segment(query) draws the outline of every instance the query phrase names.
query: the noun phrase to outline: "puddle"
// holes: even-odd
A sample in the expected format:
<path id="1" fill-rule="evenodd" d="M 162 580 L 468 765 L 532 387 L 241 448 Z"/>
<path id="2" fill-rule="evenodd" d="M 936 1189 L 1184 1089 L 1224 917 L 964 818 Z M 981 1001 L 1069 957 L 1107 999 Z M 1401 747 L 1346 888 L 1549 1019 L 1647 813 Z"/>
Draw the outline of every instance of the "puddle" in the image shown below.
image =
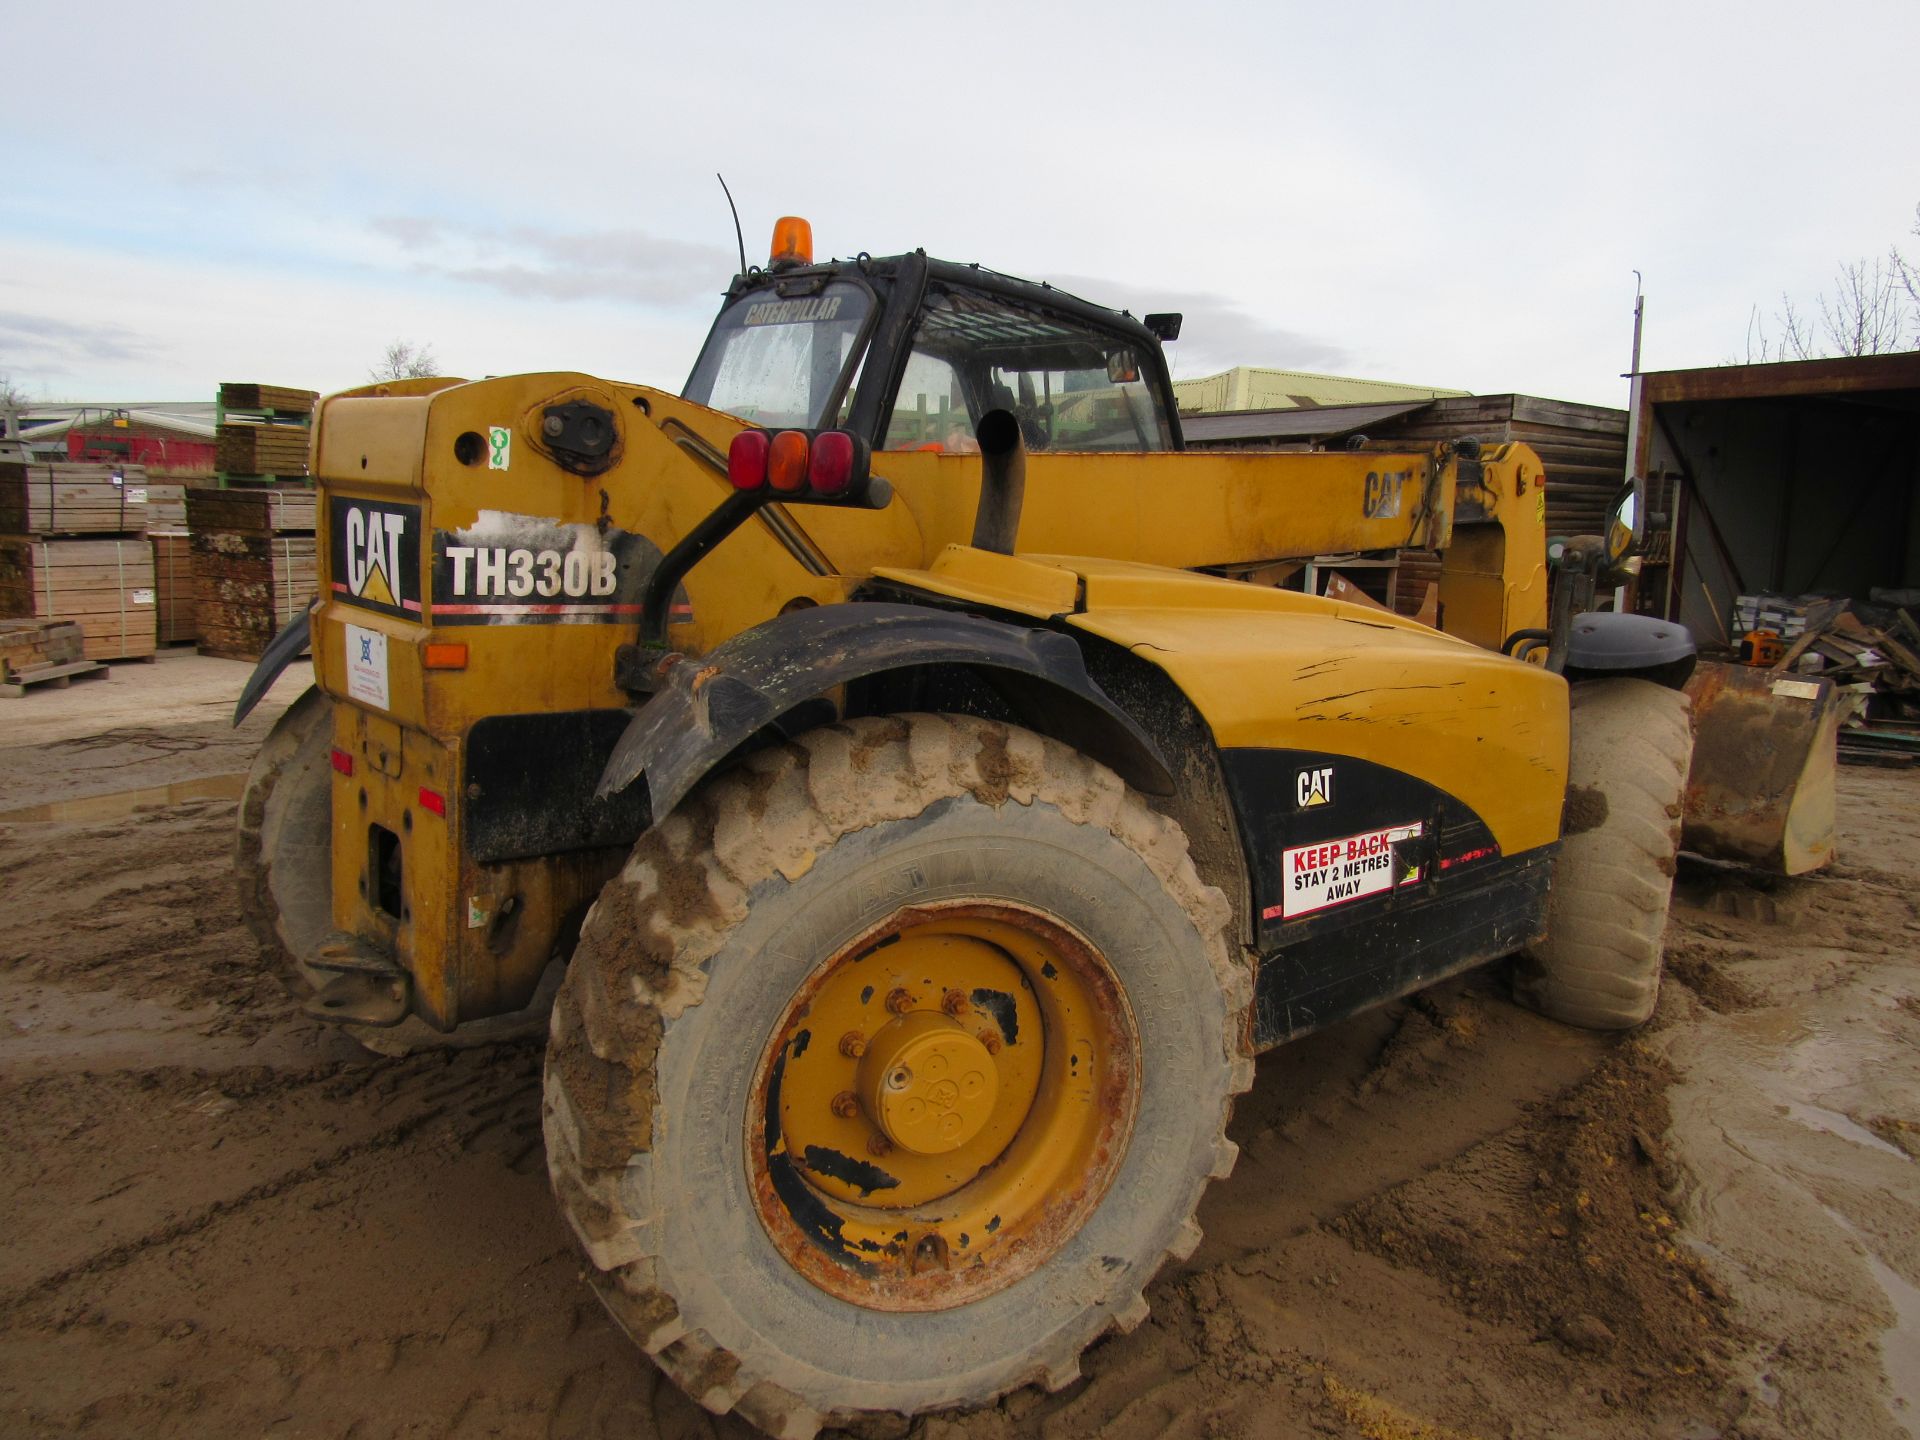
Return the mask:
<path id="1" fill-rule="evenodd" d="M 169 784 L 76 798 L 0 812 L 0 823 L 84 822 L 122 818 L 142 808 L 211 799 L 238 799 L 244 789 L 247 777 L 245 771 L 182 780 Z"/>
<path id="2" fill-rule="evenodd" d="M 1920 1290 L 1886 1265 L 1873 1249 L 1870 1240 L 1839 1211 L 1823 1206 L 1828 1217 L 1857 1241 L 1874 1281 L 1880 1286 L 1895 1314 L 1895 1324 L 1880 1334 L 1883 1367 L 1891 1393 L 1888 1409 L 1893 1419 L 1912 1440 L 1920 1440 Z"/>
<path id="3" fill-rule="evenodd" d="M 1912 1157 L 1842 1114 L 1822 1107 L 1801 1102 L 1787 1102 L 1780 1107 L 1791 1118 L 1814 1131 L 1832 1134 L 1864 1146 L 1887 1153 L 1909 1163 Z"/>

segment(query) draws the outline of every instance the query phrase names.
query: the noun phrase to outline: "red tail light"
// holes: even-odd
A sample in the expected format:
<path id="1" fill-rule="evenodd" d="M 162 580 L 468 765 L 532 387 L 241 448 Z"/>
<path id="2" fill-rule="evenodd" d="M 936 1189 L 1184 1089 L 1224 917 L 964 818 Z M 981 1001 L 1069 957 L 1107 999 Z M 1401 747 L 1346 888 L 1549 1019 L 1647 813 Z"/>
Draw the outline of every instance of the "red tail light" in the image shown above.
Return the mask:
<path id="1" fill-rule="evenodd" d="M 444 818 L 446 811 L 445 797 L 438 792 L 422 787 L 418 793 L 419 804 L 425 809 L 436 815 Z"/>
<path id="2" fill-rule="evenodd" d="M 813 491 L 824 496 L 837 496 L 846 492 L 853 477 L 856 449 L 853 438 L 845 432 L 827 431 L 818 436 L 812 446 L 809 470 L 809 484 Z"/>
<path id="3" fill-rule="evenodd" d="M 749 429 L 736 434 L 730 444 L 728 456 L 728 475 L 733 486 L 739 490 L 747 491 L 760 489 L 768 482 L 769 438 L 764 431 Z"/>
<path id="4" fill-rule="evenodd" d="M 334 747 L 331 751 L 331 763 L 334 770 L 344 776 L 351 777 L 354 773 L 354 758 L 350 753 Z"/>
<path id="5" fill-rule="evenodd" d="M 797 493 L 805 487 L 808 473 L 809 443 L 807 435 L 801 431 L 787 430 L 773 436 L 768 464 L 768 482 L 774 490 L 786 493 Z"/>

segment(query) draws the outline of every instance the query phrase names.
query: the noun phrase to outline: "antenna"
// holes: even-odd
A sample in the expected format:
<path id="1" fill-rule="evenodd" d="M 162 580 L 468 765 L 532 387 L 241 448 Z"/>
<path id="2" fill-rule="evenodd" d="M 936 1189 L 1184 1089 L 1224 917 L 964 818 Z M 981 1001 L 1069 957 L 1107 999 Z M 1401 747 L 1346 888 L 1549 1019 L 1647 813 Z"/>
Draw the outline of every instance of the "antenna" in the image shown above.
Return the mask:
<path id="1" fill-rule="evenodd" d="M 744 276 L 748 269 L 744 248 L 744 241 L 737 209 L 723 175 L 716 171 L 716 178 L 722 186 L 723 192 L 726 196 L 733 219 L 740 259 L 740 274 Z"/>

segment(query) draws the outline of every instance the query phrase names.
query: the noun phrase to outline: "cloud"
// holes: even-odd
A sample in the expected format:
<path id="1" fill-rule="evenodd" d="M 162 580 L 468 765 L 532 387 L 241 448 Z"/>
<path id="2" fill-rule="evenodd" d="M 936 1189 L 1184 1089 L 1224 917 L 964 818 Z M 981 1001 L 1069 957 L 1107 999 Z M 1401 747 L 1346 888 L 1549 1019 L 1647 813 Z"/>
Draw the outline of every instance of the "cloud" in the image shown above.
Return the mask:
<path id="1" fill-rule="evenodd" d="M 586 299 L 660 307 L 719 291 L 737 268 L 737 256 L 721 247 L 661 237 L 639 229 L 570 232 L 530 226 L 462 228 L 433 217 L 401 215 L 378 217 L 369 222 L 371 229 L 395 242 L 411 257 L 416 270 L 515 297 L 570 301 Z"/>
<path id="2" fill-rule="evenodd" d="M 1223 296 L 1204 292 L 1160 289 L 1147 285 L 1086 277 L 1057 275 L 1049 277 L 1054 284 L 1101 304 L 1121 304 L 1135 314 L 1173 310 L 1184 315 L 1181 337 L 1169 350 L 1170 361 L 1182 377 L 1211 373 L 1241 365 L 1337 373 L 1356 362 L 1355 352 L 1331 341 L 1276 325 Z"/>
<path id="3" fill-rule="evenodd" d="M 149 339 L 116 324 L 75 322 L 16 311 L 0 311 L 0 355 L 10 367 L 65 375 L 94 364 L 146 360 L 158 354 L 158 346 Z"/>

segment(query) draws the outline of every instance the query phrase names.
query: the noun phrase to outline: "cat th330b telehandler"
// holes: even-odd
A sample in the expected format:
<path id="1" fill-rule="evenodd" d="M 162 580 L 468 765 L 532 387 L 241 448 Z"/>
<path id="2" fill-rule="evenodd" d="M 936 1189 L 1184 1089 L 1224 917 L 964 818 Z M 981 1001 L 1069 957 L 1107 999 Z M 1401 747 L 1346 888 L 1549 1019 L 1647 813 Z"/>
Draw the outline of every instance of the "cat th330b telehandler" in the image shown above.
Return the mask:
<path id="1" fill-rule="evenodd" d="M 243 714 L 310 640 L 314 681 L 265 741 L 241 806 L 238 858 L 244 903 L 265 950 L 316 1013 L 372 1037 L 550 1020 L 544 1107 L 551 1181 L 601 1298 L 629 1335 L 701 1404 L 791 1436 L 858 1416 L 982 1403 L 1028 1382 L 1065 1386 L 1091 1340 L 1140 1322 L 1154 1272 L 1195 1245 L 1200 1192 L 1235 1162 L 1226 1120 L 1259 1052 L 1471 966 L 1514 954 L 1518 996 L 1583 1026 L 1630 1027 L 1653 1007 L 1689 748 L 1686 633 L 1656 620 L 1583 613 L 1634 539 L 1631 488 L 1606 535 L 1546 544 L 1541 465 L 1523 445 L 1318 454 L 1185 453 L 1162 347 L 1178 316 L 1129 317 L 1044 286 L 916 254 L 814 264 L 802 225 L 781 222 L 771 263 L 736 277 L 682 395 L 571 374 L 396 382 L 326 398 L 315 419 L 322 590 L 309 622 L 278 637 L 241 697 Z M 1438 550 L 1440 627 L 1263 583 L 1286 558 Z"/>

